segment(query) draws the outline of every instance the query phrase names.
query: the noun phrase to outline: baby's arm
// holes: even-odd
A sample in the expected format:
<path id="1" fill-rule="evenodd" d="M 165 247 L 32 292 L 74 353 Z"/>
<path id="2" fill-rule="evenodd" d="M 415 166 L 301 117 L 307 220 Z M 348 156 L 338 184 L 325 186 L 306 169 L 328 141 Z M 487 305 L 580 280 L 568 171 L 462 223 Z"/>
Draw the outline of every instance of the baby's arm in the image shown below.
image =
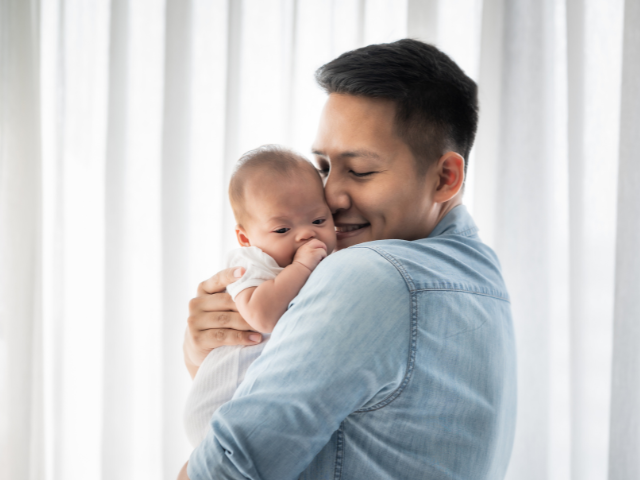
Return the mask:
<path id="1" fill-rule="evenodd" d="M 314 239 L 301 246 L 296 253 L 292 264 L 284 268 L 274 279 L 266 281 L 258 286 L 246 289 L 237 295 L 235 301 L 239 312 L 249 325 L 259 332 L 271 333 L 280 317 L 285 313 L 288 305 L 298 293 L 312 272 L 323 258 L 327 257 L 326 245 L 321 241 Z"/>

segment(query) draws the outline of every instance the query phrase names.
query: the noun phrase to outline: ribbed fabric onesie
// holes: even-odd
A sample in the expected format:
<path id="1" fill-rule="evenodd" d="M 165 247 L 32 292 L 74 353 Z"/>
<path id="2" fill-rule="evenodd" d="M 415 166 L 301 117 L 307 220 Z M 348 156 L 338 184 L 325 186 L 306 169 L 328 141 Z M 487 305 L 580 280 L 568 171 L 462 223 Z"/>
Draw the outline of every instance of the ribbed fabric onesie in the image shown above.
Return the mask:
<path id="1" fill-rule="evenodd" d="M 261 353 L 270 337 L 264 333 L 262 343 L 252 346 L 222 346 L 211 351 L 201 365 L 194 379 L 185 407 L 183 420 L 189 441 L 195 448 L 204 438 L 209 428 L 209 423 L 214 412 L 223 404 L 230 400 L 243 379 L 248 368 Z M 227 287 L 227 291 L 234 299 L 244 289 L 258 286 L 265 281 L 272 279 L 283 269 L 277 265 L 274 259 L 256 247 L 242 247 L 229 252 L 225 259 L 225 268 L 244 267 L 246 272 L 240 279 Z"/>

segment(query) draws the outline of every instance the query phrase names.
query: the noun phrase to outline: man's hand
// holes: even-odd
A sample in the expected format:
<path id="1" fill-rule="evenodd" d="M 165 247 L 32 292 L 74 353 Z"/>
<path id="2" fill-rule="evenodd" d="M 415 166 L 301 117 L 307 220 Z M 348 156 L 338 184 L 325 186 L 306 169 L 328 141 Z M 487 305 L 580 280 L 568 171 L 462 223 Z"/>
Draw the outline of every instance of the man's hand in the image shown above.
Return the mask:
<path id="1" fill-rule="evenodd" d="M 243 269 L 231 268 L 219 272 L 198 286 L 197 296 L 190 301 L 188 324 L 183 345 L 184 361 L 193 379 L 202 362 L 212 349 L 225 345 L 254 345 L 263 341 L 260 333 L 250 331 L 250 327 L 239 314 L 235 304 L 228 293 L 224 292 L 227 285 L 236 281 L 243 273 Z"/>
<path id="2" fill-rule="evenodd" d="M 312 272 L 317 266 L 327 255 L 327 247 L 323 242 L 317 239 L 313 239 L 299 247 L 297 250 L 293 261 L 302 264 Z"/>
<path id="3" fill-rule="evenodd" d="M 187 469 L 188 461 L 187 464 L 186 462 L 180 471 L 177 480 L 190 480 L 187 473 Z"/>

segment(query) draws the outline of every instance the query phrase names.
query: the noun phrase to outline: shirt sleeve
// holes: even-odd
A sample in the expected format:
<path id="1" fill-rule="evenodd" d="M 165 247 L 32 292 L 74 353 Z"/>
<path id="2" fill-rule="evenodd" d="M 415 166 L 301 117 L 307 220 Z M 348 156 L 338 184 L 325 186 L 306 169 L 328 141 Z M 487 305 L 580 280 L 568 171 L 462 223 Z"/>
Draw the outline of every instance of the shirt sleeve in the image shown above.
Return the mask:
<path id="1" fill-rule="evenodd" d="M 343 250 L 326 258 L 317 268 L 277 325 L 263 353 L 250 368 L 232 400 L 221 407 L 213 416 L 209 433 L 191 455 L 188 472 L 191 480 L 218 479 L 239 479 L 284 480 L 297 478 L 329 440 L 345 418 L 356 410 L 374 405 L 390 397 L 399 387 L 406 373 L 409 350 L 411 312 L 410 294 L 402 276 L 393 264 L 372 249 L 359 247 Z"/>
<path id="2" fill-rule="evenodd" d="M 275 260 L 256 246 L 236 248 L 228 253 L 225 259 L 225 268 L 238 267 L 244 267 L 245 271 L 242 277 L 227 286 L 227 291 L 231 296 L 234 301 L 238 294 L 247 288 L 256 287 L 268 280 L 274 279 L 284 268 L 279 267 Z"/>

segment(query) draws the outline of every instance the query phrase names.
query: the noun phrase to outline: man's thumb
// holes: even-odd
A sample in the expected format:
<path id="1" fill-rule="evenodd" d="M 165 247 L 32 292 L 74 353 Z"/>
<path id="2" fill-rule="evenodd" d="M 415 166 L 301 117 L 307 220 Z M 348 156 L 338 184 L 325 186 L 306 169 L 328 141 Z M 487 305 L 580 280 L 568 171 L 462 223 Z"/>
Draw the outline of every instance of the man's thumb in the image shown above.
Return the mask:
<path id="1" fill-rule="evenodd" d="M 234 270 L 233 271 L 233 275 L 234 279 L 231 281 L 235 281 L 239 278 L 244 274 L 245 270 L 243 267 L 239 267 Z"/>

